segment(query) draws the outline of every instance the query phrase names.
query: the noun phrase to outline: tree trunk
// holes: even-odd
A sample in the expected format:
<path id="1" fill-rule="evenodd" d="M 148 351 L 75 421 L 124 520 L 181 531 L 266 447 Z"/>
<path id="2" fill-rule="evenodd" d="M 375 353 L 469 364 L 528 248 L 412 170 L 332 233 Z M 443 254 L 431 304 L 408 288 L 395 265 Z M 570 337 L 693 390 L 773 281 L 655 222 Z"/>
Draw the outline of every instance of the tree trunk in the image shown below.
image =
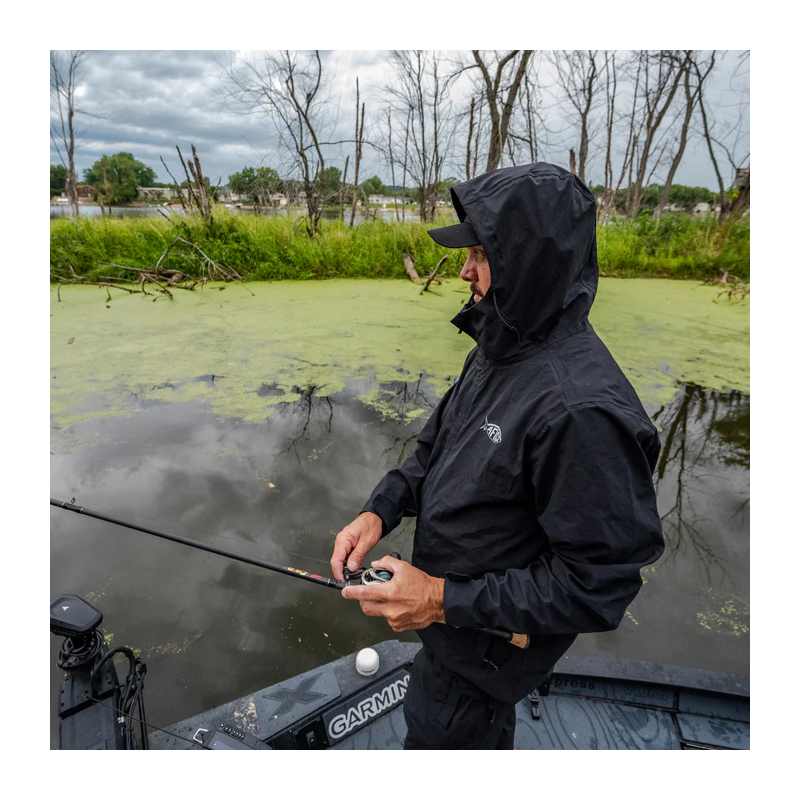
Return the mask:
<path id="1" fill-rule="evenodd" d="M 679 66 L 663 104 L 659 110 L 658 103 L 669 82 L 669 75 L 667 75 L 664 85 L 658 85 L 652 106 L 648 110 L 645 128 L 645 137 L 643 142 L 641 155 L 633 188 L 630 216 L 636 217 L 640 208 L 645 176 L 647 175 L 647 167 L 651 149 L 655 135 L 661 124 L 673 100 L 684 72 L 688 67 L 689 59 L 687 55 Z"/>
<path id="2" fill-rule="evenodd" d="M 362 152 L 365 104 L 361 103 L 361 120 L 359 126 L 359 104 L 360 100 L 359 81 L 357 77 L 356 114 L 355 141 L 355 170 L 353 196 L 351 215 L 350 222 L 350 228 L 354 225 L 357 205 L 359 174 Z"/>
<path id="3" fill-rule="evenodd" d="M 346 180 L 349 163 L 349 154 L 346 158 L 345 166 L 341 184 L 340 187 L 340 220 L 343 224 L 344 218 L 344 198 L 346 186 Z"/>
<path id="4" fill-rule="evenodd" d="M 515 101 L 531 55 L 532 50 L 524 50 L 514 78 L 508 90 L 508 94 L 504 102 L 500 98 L 502 74 L 506 65 L 514 60 L 519 51 L 515 49 L 498 61 L 494 81 L 490 77 L 488 70 L 478 50 L 473 50 L 473 57 L 483 76 L 490 115 L 491 127 L 486 172 L 496 170 L 500 165 Z"/>
<path id="5" fill-rule="evenodd" d="M 684 86 L 686 98 L 686 107 L 680 135 L 679 146 L 671 165 L 658 203 L 653 215 L 657 219 L 662 217 L 665 208 L 668 203 L 672 182 L 685 150 L 688 136 L 689 127 L 693 113 L 695 98 L 690 89 L 689 70 L 687 69 L 684 74 Z"/>
<path id="6" fill-rule="evenodd" d="M 472 96 L 470 104 L 470 110 L 468 132 L 466 158 L 466 179 L 470 180 L 472 176 L 470 168 L 471 166 L 471 146 L 473 134 L 474 124 L 475 98 Z"/>

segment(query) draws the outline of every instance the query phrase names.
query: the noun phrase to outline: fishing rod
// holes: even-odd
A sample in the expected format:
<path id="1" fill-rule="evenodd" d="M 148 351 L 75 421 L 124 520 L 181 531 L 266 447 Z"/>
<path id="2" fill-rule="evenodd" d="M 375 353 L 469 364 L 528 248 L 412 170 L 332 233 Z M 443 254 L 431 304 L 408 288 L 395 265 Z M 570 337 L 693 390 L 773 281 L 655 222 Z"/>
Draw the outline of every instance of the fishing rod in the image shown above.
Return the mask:
<path id="1" fill-rule="evenodd" d="M 331 588 L 341 590 L 350 584 L 349 582 L 327 577 L 292 567 L 283 566 L 245 556 L 194 540 L 160 531 L 107 515 L 75 503 L 75 498 L 68 502 L 57 500 L 51 497 L 50 505 L 164 539 L 241 562 Z M 386 582 L 391 579 L 392 573 L 387 570 L 359 569 L 346 575 L 365 584 L 370 584 Z M 507 641 L 511 644 L 522 649 L 527 649 L 531 638 L 526 634 L 513 633 L 501 630 L 487 629 L 477 629 L 481 632 Z"/>
<path id="2" fill-rule="evenodd" d="M 79 505 L 75 504 L 74 499 L 70 502 L 63 502 L 50 497 L 50 505 L 104 521 L 191 547 L 272 571 L 303 579 L 316 584 L 340 590 L 348 584 L 344 581 L 340 581 L 334 578 L 329 578 L 292 567 L 283 566 L 252 558 L 183 537 L 167 533 L 116 518 Z"/>

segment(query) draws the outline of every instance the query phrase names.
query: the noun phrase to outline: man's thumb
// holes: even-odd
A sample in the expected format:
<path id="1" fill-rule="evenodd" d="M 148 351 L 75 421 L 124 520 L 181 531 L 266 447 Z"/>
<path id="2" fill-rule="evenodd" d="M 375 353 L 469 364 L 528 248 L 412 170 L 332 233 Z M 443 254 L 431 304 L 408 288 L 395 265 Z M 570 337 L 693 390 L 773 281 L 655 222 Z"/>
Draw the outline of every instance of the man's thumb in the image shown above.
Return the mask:
<path id="1" fill-rule="evenodd" d="M 350 571 L 354 571 L 359 568 L 366 554 L 367 549 L 363 544 L 359 543 L 354 548 L 348 559 L 347 566 Z"/>

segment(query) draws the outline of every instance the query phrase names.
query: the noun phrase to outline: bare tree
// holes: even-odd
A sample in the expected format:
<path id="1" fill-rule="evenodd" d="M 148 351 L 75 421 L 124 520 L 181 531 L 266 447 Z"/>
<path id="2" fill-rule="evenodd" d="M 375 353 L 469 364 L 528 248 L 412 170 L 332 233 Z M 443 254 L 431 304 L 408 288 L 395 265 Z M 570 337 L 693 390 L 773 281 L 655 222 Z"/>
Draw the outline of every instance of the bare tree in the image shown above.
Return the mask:
<path id="1" fill-rule="evenodd" d="M 635 177 L 629 189 L 630 197 L 630 216 L 635 217 L 638 213 L 649 165 L 657 134 L 668 112 L 685 72 L 690 66 L 690 61 L 685 52 L 681 55 L 678 51 L 658 51 L 654 53 L 647 51 L 639 51 L 637 57 L 641 63 L 643 80 L 641 87 L 641 93 L 643 117 L 641 138 Z"/>
<path id="2" fill-rule="evenodd" d="M 344 202 L 348 168 L 350 155 L 347 155 L 339 191 L 340 215 L 340 221 L 344 222 Z"/>
<path id="3" fill-rule="evenodd" d="M 471 150 L 473 134 L 475 126 L 475 97 L 473 96 L 470 102 L 469 120 L 466 155 L 466 177 L 468 181 L 473 177 L 471 173 L 471 161 L 472 155 Z"/>
<path id="4" fill-rule="evenodd" d="M 489 138 L 489 148 L 486 165 L 486 172 L 497 169 L 500 165 L 509 135 L 509 128 L 516 100 L 533 50 L 513 50 L 504 54 L 499 51 L 492 51 L 491 60 L 484 57 L 479 50 L 473 50 L 472 55 L 483 81 L 486 102 L 491 123 Z M 513 75 L 509 82 L 508 74 L 503 74 L 507 67 Z M 490 75 L 490 68 L 494 68 L 494 76 Z"/>
<path id="5" fill-rule="evenodd" d="M 698 79 L 697 103 L 700 111 L 702 136 L 706 142 L 710 157 L 720 189 L 720 209 L 718 221 L 721 225 L 726 219 L 740 217 L 748 207 L 750 196 L 749 153 L 739 153 L 743 121 L 749 109 L 746 105 L 740 103 L 738 120 L 732 131 L 717 124 L 708 105 L 703 86 L 704 80 L 717 64 L 716 51 L 712 51 L 704 74 L 696 60 L 692 65 L 693 70 Z M 738 194 L 732 202 L 728 199 L 724 180 L 715 149 L 715 145 L 722 151 L 728 162 L 729 167 L 739 178 Z M 729 138 L 732 133 L 733 137 L 732 147 L 724 139 Z M 743 54 L 743 62 L 749 58 L 749 50 Z M 744 168 L 746 162 L 748 167 Z"/>
<path id="6" fill-rule="evenodd" d="M 395 201 L 394 205 L 395 215 L 395 219 L 399 222 L 399 211 L 397 207 L 396 196 L 396 184 L 394 163 L 395 164 L 392 145 L 392 130 L 391 111 L 390 107 L 387 111 L 388 148 L 390 171 L 393 190 L 395 193 Z"/>
<path id="7" fill-rule="evenodd" d="M 185 185 L 181 186 L 166 164 L 162 156 L 161 161 L 173 181 L 176 191 L 184 213 L 199 213 L 209 228 L 213 222 L 213 212 L 212 197 L 203 175 L 199 157 L 195 145 L 191 144 L 192 158 L 187 163 L 177 145 L 176 149 L 186 177 Z M 185 196 L 183 189 L 187 190 Z"/>
<path id="8" fill-rule="evenodd" d="M 403 178 L 401 191 L 402 195 L 402 220 L 405 221 L 406 191 L 406 182 L 408 171 L 408 143 L 410 128 L 411 128 L 410 121 L 413 117 L 413 109 L 408 109 L 406 123 L 403 162 Z"/>
<path id="9" fill-rule="evenodd" d="M 351 228 L 354 224 L 358 198 L 359 172 L 363 153 L 365 104 L 361 103 L 359 123 L 359 112 L 360 94 L 359 81 L 357 77 L 356 83 L 355 154 L 355 163 L 354 167 L 355 171 L 352 202 L 352 206 L 350 223 Z"/>
<path id="10" fill-rule="evenodd" d="M 300 184 L 305 195 L 307 210 L 305 225 L 308 235 L 313 238 L 319 230 L 323 203 L 320 175 L 325 168 L 323 146 L 342 143 L 325 141 L 325 135 L 330 133 L 335 125 L 327 93 L 327 84 L 319 49 L 309 52 L 285 51 L 246 56 L 239 63 L 232 58 L 226 70 L 227 99 L 234 108 L 245 113 L 261 113 L 270 120 L 285 151 L 292 155 L 289 172 L 299 176 Z"/>
<path id="11" fill-rule="evenodd" d="M 526 136 L 522 139 L 528 143 L 530 162 L 534 163 L 539 160 L 539 150 L 540 146 L 537 122 L 540 118 L 538 107 L 537 86 L 530 73 L 534 70 L 529 70 L 526 74 L 523 86 L 523 95 L 522 104 L 524 119 L 524 127 Z"/>
<path id="12" fill-rule="evenodd" d="M 603 191 L 599 205 L 599 216 L 602 221 L 607 221 L 610 217 L 614 208 L 615 195 L 616 193 L 613 187 L 613 170 L 612 147 L 616 100 L 617 84 L 616 53 L 612 51 L 609 60 L 609 51 L 605 51 L 604 55 L 605 67 L 605 100 L 606 122 L 606 148 Z"/>
<path id="13" fill-rule="evenodd" d="M 71 216 L 77 217 L 79 213 L 77 187 L 78 182 L 74 159 L 76 142 L 75 123 L 75 113 L 83 113 L 75 106 L 76 94 L 80 81 L 83 67 L 91 52 L 86 50 L 69 50 L 64 57 L 57 51 L 50 50 L 50 75 L 51 113 L 57 115 L 57 120 L 51 120 L 51 140 L 66 171 L 66 180 L 65 191 L 69 201 Z"/>
<path id="14" fill-rule="evenodd" d="M 449 156 L 455 131 L 452 102 L 449 97 L 448 82 L 443 73 L 442 56 L 436 51 L 415 50 L 411 51 L 391 51 L 395 81 L 386 88 L 394 108 L 406 114 L 406 134 L 409 145 L 404 168 L 419 188 L 421 221 L 433 220 L 444 163 Z"/>
<path id="15" fill-rule="evenodd" d="M 659 218 L 663 215 L 663 211 L 669 200 L 670 190 L 678 167 L 685 151 L 692 119 L 698 95 L 704 81 L 710 70 L 710 66 L 703 75 L 698 72 L 698 85 L 694 88 L 690 86 L 691 69 L 684 70 L 683 77 L 685 100 L 683 119 L 680 130 L 677 149 L 673 156 L 672 162 L 658 203 L 654 211 L 654 217 Z M 685 53 L 690 60 L 694 64 L 693 51 L 689 50 Z"/>
<path id="16" fill-rule="evenodd" d="M 581 181 L 585 181 L 585 177 L 590 138 L 589 121 L 595 94 L 595 85 L 598 79 L 597 50 L 573 50 L 556 52 L 552 57 L 552 62 L 556 69 L 559 83 L 577 117 L 580 133 L 576 174 Z"/>

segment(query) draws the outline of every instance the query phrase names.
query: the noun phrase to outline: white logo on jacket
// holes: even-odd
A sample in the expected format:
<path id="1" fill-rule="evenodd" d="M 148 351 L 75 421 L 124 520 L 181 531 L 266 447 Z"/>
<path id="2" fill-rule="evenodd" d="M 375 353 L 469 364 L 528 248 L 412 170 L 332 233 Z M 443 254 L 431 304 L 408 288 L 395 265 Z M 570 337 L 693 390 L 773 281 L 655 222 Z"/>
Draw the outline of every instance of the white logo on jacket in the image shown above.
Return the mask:
<path id="1" fill-rule="evenodd" d="M 485 430 L 493 443 L 500 444 L 502 437 L 500 426 L 489 422 L 487 415 L 485 423 L 479 430 Z"/>

